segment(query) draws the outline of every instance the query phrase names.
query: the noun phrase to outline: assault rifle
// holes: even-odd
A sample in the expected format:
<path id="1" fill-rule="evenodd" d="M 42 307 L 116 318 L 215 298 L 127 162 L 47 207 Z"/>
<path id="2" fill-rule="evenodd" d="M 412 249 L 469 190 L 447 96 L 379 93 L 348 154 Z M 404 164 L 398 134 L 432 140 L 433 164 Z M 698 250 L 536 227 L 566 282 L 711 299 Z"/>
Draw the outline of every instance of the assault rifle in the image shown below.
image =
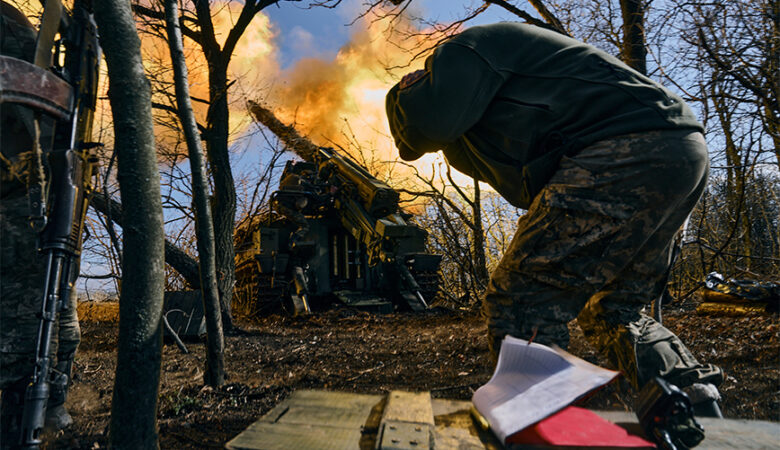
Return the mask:
<path id="1" fill-rule="evenodd" d="M 86 0 L 75 0 L 72 12 L 64 11 L 60 0 L 43 0 L 44 12 L 36 46 L 35 65 L 12 57 L 0 57 L 0 101 L 20 104 L 54 119 L 54 136 L 52 149 L 46 152 L 49 176 L 48 189 L 42 189 L 40 184 L 30 188 L 31 225 L 40 231 L 39 249 L 45 256 L 47 268 L 40 318 L 33 375 L 25 394 L 20 440 L 22 448 L 39 448 L 51 383 L 67 385 L 69 374 L 52 374 L 51 346 L 57 315 L 68 307 L 81 251 L 83 225 L 96 161 L 94 150 L 97 144 L 91 143 L 92 124 L 96 102 L 100 54 L 95 23 L 92 16 L 91 3 Z M 60 40 L 54 40 L 59 30 Z"/>

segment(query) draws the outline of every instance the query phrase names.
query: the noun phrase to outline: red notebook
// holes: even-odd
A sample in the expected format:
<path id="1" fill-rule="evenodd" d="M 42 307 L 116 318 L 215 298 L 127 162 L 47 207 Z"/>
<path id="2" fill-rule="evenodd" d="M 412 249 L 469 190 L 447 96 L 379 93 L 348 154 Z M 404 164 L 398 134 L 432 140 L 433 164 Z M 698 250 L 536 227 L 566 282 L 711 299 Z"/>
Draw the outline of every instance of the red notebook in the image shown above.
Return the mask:
<path id="1" fill-rule="evenodd" d="M 629 434 L 626 430 L 619 426 L 602 418 L 595 413 L 579 407 L 570 406 L 506 438 L 506 444 L 516 444 L 579 447 L 648 448 L 656 448 L 654 444 L 638 436 Z"/>

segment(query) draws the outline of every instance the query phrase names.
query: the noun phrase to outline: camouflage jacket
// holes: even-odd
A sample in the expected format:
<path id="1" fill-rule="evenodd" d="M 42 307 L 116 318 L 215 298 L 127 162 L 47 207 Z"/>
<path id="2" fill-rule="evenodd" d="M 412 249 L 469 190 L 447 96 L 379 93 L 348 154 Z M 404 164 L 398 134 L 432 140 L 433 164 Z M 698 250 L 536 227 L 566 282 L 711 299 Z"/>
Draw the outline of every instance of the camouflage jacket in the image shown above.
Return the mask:
<path id="1" fill-rule="evenodd" d="M 5 197 L 9 195 L 23 195 L 26 188 L 26 179 L 32 154 L 34 130 L 33 132 L 34 113 L 30 109 L 20 106 L 7 103 L 0 103 L 0 196 Z M 25 16 L 4 1 L 0 3 L 0 54 L 32 62 L 35 49 L 36 35 L 35 30 Z M 45 118 L 40 121 L 43 138 L 50 138 L 52 132 L 51 127 L 51 121 Z"/>

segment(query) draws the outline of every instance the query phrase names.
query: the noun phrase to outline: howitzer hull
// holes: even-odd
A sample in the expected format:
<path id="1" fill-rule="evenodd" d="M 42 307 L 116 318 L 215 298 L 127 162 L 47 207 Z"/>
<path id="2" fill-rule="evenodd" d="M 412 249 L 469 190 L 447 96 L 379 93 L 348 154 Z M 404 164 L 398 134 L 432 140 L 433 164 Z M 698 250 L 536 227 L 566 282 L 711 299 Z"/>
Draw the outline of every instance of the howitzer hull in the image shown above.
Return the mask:
<path id="1" fill-rule="evenodd" d="M 279 121 L 271 111 L 257 103 L 249 102 L 250 110 L 257 120 L 267 127 L 305 161 L 288 162 L 280 180 L 280 189 L 271 196 L 271 211 L 264 221 L 244 223 L 237 232 L 237 303 L 233 310 L 253 314 L 266 308 L 268 303 L 289 304 L 294 313 L 306 312 L 334 301 L 371 310 L 426 309 L 438 293 L 438 272 L 441 256 L 427 253 L 425 247 L 426 231 L 406 221 L 411 215 L 404 214 L 399 207 L 399 193 L 353 160 L 331 148 L 318 147 L 291 127 Z"/>
<path id="2" fill-rule="evenodd" d="M 296 284 L 295 269 L 304 272 L 307 304 L 314 312 L 324 309 L 335 303 L 357 309 L 378 313 L 387 313 L 399 310 L 419 309 L 413 296 L 403 285 L 394 263 L 380 262 L 373 266 L 369 264 L 365 247 L 346 230 L 337 218 L 329 217 L 308 218 L 310 231 L 291 245 L 290 237 L 297 229 L 290 221 L 277 217 L 272 223 L 258 224 L 247 233 L 253 237 L 249 246 L 246 241 L 238 244 L 236 268 L 237 279 L 233 308 L 236 313 L 248 317 L 255 317 L 277 312 L 293 315 L 306 313 L 296 301 L 296 294 L 300 292 L 300 275 Z M 442 256 L 425 253 L 421 247 L 418 252 L 405 253 L 401 259 L 418 285 L 421 293 L 428 303 L 435 299 L 439 288 L 439 267 Z"/>

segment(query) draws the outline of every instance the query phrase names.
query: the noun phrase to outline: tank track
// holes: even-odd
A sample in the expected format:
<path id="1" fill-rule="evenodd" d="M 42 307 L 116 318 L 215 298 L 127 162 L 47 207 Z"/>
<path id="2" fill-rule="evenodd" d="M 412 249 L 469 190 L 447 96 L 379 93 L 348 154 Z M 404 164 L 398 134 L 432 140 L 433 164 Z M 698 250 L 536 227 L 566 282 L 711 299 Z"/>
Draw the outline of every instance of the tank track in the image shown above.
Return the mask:
<path id="1" fill-rule="evenodd" d="M 284 306 L 283 301 L 286 294 L 289 282 L 284 274 L 278 273 L 274 275 L 268 274 L 259 274 L 258 278 L 257 287 L 256 303 L 260 314 L 263 315 L 273 312 L 279 312 Z"/>
<path id="2" fill-rule="evenodd" d="M 259 264 L 255 261 L 247 261 L 236 268 L 236 288 L 233 303 L 233 309 L 237 314 L 249 318 L 256 318 L 274 312 L 279 312 L 282 307 L 282 299 L 286 292 L 288 283 L 285 274 L 261 274 L 259 268 Z"/>
<path id="3" fill-rule="evenodd" d="M 290 282 L 284 273 L 262 274 L 256 261 L 248 261 L 236 267 L 236 292 L 233 302 L 233 310 L 239 315 L 249 318 L 255 318 L 274 313 L 284 313 L 292 315 L 291 305 L 286 304 L 287 289 Z M 413 271 L 412 274 L 421 289 L 421 293 L 429 306 L 438 299 L 441 277 L 438 271 Z"/>
<path id="4" fill-rule="evenodd" d="M 430 307 L 435 300 L 438 300 L 441 278 L 439 271 L 411 271 L 411 273 L 418 285 L 420 286 L 423 297 Z"/>

